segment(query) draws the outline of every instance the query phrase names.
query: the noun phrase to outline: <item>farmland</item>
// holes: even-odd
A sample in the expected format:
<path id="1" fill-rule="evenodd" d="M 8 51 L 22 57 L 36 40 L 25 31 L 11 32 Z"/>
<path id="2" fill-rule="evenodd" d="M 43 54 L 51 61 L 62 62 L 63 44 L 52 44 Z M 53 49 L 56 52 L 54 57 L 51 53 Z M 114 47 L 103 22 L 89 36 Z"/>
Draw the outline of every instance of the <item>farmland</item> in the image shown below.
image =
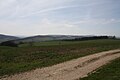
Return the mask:
<path id="1" fill-rule="evenodd" d="M 32 46 L 28 43 L 22 44 L 18 46 L 20 47 L 6 47 L 1 46 L 0 49 L 0 76 L 9 75 L 13 74 L 27 71 L 32 70 L 38 68 L 40 68 L 53 65 L 59 63 L 70 60 L 76 58 L 77 58 L 88 55 L 93 54 L 97 52 L 105 51 L 108 50 L 120 48 L 120 40 L 114 40 L 111 39 L 107 40 L 97 40 L 79 41 L 53 41 L 41 42 L 33 43 Z"/>

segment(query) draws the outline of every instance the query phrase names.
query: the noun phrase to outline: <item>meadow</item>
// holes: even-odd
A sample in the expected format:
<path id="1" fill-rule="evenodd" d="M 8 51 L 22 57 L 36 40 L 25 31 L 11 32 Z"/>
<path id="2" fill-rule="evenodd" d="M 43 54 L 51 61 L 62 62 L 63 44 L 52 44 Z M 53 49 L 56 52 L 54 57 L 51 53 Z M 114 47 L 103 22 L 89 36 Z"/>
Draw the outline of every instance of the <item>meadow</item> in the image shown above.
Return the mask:
<path id="1" fill-rule="evenodd" d="M 91 74 L 87 77 L 80 79 L 81 80 L 120 80 L 120 58 L 117 59 L 113 61 L 110 61 L 112 62 L 102 67 L 95 72 L 96 73 Z"/>
<path id="2" fill-rule="evenodd" d="M 99 52 L 105 51 L 107 50 L 116 49 L 120 48 L 120 40 L 108 39 L 104 40 L 97 40 L 79 41 L 54 41 L 40 42 L 32 43 L 32 45 L 31 45 L 28 43 L 22 44 L 18 46 L 20 47 L 12 47 L 0 46 L 0 76 L 2 77 L 6 75 L 11 75 L 17 73 L 23 72 L 31 70 L 38 68 L 40 68 L 50 66 L 66 61 L 77 58 L 88 55 L 93 54 Z"/>

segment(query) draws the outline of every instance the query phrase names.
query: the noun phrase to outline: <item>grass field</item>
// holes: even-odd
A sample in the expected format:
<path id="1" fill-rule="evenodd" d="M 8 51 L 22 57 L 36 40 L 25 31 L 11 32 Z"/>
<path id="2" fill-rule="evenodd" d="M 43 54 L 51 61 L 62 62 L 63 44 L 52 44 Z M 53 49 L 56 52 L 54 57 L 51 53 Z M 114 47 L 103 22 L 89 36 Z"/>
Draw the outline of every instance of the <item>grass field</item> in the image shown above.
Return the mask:
<path id="1" fill-rule="evenodd" d="M 21 72 L 28 71 L 34 69 L 43 67 L 48 66 L 50 66 L 59 63 L 76 58 L 77 58 L 88 55 L 93 54 L 97 52 L 105 51 L 108 50 L 120 48 L 120 40 L 90 40 L 86 41 L 54 41 L 44 42 L 34 43 L 33 46 L 31 46 L 28 44 L 23 44 L 18 47 L 0 47 L 0 76 L 9 75 Z"/>
<path id="2" fill-rule="evenodd" d="M 79 80 L 120 80 L 120 58 L 118 59 L 117 59 L 106 65 L 100 69 L 98 70 L 94 73 L 89 75 L 88 77 L 87 77 Z"/>

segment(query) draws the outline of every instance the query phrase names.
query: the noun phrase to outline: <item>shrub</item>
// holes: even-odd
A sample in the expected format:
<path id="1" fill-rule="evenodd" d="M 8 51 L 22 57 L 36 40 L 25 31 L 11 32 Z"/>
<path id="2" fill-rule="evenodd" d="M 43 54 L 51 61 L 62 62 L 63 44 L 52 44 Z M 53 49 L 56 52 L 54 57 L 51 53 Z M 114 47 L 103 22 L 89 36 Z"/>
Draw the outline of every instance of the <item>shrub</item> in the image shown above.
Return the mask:
<path id="1" fill-rule="evenodd" d="M 18 47 L 18 44 L 17 44 L 12 41 L 5 41 L 7 42 L 2 42 L 0 45 L 1 46 L 7 46 L 14 47 Z"/>

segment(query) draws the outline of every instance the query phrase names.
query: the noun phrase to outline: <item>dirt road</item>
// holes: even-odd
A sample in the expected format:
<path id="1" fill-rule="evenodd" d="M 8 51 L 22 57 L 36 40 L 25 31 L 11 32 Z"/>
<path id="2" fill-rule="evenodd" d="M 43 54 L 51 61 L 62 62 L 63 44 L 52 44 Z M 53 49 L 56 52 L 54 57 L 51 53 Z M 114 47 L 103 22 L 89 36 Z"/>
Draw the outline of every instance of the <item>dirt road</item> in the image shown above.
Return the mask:
<path id="1" fill-rule="evenodd" d="M 113 60 L 120 57 L 120 49 L 116 50 L 114 50 L 98 53 L 91 55 L 83 57 L 69 61 L 55 65 L 53 66 L 40 69 L 37 69 L 32 71 L 19 74 L 14 75 L 9 77 L 0 79 L 1 80 L 73 80 L 87 76 L 87 74 L 92 72 L 98 68 L 106 64 L 112 60 Z"/>

